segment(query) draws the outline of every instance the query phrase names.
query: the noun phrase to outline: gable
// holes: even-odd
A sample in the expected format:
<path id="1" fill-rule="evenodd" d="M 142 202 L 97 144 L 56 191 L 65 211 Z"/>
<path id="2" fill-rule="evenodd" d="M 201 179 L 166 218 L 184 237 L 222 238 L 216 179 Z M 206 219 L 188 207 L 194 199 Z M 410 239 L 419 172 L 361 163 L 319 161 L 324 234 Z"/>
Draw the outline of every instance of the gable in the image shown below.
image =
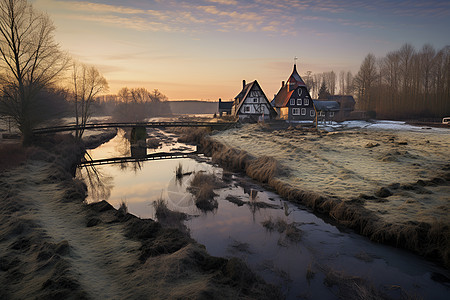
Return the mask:
<path id="1" fill-rule="evenodd" d="M 245 89 L 245 93 L 236 110 L 237 113 L 249 113 L 244 111 L 244 106 L 250 105 L 255 108 L 259 106 L 264 106 L 267 108 L 263 111 L 272 115 L 277 115 L 276 111 L 275 111 L 261 88 L 256 80 L 255 80 Z"/>

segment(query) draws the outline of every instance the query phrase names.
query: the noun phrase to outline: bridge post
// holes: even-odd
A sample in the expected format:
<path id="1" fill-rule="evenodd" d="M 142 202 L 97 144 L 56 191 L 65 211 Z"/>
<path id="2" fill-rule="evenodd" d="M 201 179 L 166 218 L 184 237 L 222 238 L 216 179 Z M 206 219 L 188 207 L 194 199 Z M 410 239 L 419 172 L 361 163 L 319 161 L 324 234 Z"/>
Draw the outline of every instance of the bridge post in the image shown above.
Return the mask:
<path id="1" fill-rule="evenodd" d="M 147 154 L 147 148 L 146 139 L 147 135 L 146 131 L 146 127 L 141 126 L 137 126 L 132 128 L 130 140 L 131 154 L 132 157 L 137 158 L 145 158 Z"/>
<path id="2" fill-rule="evenodd" d="M 131 133 L 131 143 L 133 144 L 138 142 L 139 141 L 144 140 L 147 138 L 146 127 L 140 126 L 138 127 L 133 127 Z"/>

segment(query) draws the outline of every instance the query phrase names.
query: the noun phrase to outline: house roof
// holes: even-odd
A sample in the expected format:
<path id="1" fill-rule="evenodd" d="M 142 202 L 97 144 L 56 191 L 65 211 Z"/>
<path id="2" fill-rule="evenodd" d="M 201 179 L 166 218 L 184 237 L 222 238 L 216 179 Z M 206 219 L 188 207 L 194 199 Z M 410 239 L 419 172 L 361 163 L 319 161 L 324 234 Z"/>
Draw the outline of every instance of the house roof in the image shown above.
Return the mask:
<path id="1" fill-rule="evenodd" d="M 298 73 L 296 68 L 296 64 L 295 63 L 293 69 L 292 73 L 288 79 L 286 84 L 281 87 L 277 94 L 272 102 L 272 104 L 276 107 L 283 107 L 287 106 L 287 104 L 292 94 L 297 87 L 302 86 L 306 88 L 306 85 L 301 77 Z"/>
<path id="2" fill-rule="evenodd" d="M 286 84 L 282 87 L 281 87 L 274 99 L 273 102 L 273 106 L 276 107 L 285 107 L 287 104 L 294 90 L 289 91 L 288 87 Z"/>
<path id="3" fill-rule="evenodd" d="M 306 88 L 306 85 L 303 80 L 298 73 L 296 68 L 296 64 L 294 64 L 293 71 L 288 80 L 287 79 L 287 84 L 291 84 L 294 85 L 293 89 L 297 88 L 299 86 L 305 86 Z"/>
<path id="4" fill-rule="evenodd" d="M 318 100 L 313 100 L 314 108 L 315 106 L 316 111 L 338 111 L 340 110 L 340 106 L 338 102 L 334 101 Z"/>
<path id="5" fill-rule="evenodd" d="M 250 83 L 246 84 L 240 92 L 234 99 L 236 99 L 240 101 L 245 98 L 245 95 L 250 91 L 253 86 L 254 82 L 256 82 L 256 80 Z"/>
<path id="6" fill-rule="evenodd" d="M 345 111 L 353 111 L 355 106 L 356 102 L 353 97 L 354 96 L 348 95 L 332 95 L 327 97 L 327 100 L 331 101 L 335 101 L 339 103 L 340 105 L 340 110 Z"/>

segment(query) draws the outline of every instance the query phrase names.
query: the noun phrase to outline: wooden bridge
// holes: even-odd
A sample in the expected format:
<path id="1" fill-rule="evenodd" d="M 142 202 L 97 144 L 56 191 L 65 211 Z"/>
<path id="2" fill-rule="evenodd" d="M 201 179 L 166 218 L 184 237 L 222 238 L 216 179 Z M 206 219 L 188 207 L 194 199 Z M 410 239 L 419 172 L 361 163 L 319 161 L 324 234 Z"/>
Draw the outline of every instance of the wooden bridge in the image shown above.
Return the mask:
<path id="1" fill-rule="evenodd" d="M 138 127 L 153 128 L 180 127 L 208 127 L 212 129 L 222 130 L 233 126 L 237 123 L 233 122 L 190 122 L 176 121 L 172 122 L 168 121 L 166 122 L 134 122 L 130 123 L 126 122 L 118 123 L 90 123 L 83 125 L 73 125 L 59 126 L 40 128 L 34 129 L 33 132 L 35 134 L 43 134 L 60 132 L 69 131 L 74 131 L 78 129 L 93 129 L 116 128 L 134 128 Z"/>
<path id="2" fill-rule="evenodd" d="M 188 158 L 196 156 L 198 154 L 195 150 L 194 152 L 164 152 L 148 154 L 143 157 L 132 157 L 134 156 L 124 157 L 110 158 L 95 160 L 90 160 L 82 161 L 77 167 L 91 166 L 111 164 L 125 163 L 132 162 L 139 162 L 153 160 L 177 159 L 180 158 Z"/>

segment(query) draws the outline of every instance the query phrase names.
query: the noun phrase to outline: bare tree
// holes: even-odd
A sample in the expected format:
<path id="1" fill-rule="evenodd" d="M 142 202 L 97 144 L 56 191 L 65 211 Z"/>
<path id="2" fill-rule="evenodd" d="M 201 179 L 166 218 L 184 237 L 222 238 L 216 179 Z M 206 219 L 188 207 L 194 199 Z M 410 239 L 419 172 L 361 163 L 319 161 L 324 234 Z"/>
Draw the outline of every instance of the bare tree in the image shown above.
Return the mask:
<path id="1" fill-rule="evenodd" d="M 38 12 L 25 0 L 0 0 L 0 67 L 2 71 L 0 76 L 1 98 L 1 113 L 12 117 L 22 134 L 24 146 L 31 143 L 32 129 L 45 120 L 44 115 L 39 110 L 43 104 L 38 96 L 40 92 L 54 84 L 57 78 L 67 66 L 67 56 L 61 52 L 53 36 L 55 28 L 47 15 Z"/>
<path id="2" fill-rule="evenodd" d="M 413 57 L 415 53 L 415 51 L 414 47 L 410 44 L 407 44 L 407 43 L 402 46 L 398 52 L 400 62 L 399 66 L 403 91 L 404 94 L 407 94 L 411 86 L 412 82 L 411 77 L 413 73 L 412 69 L 412 65 Z"/>
<path id="3" fill-rule="evenodd" d="M 131 101 L 130 98 L 130 90 L 126 87 L 124 87 L 119 90 L 117 95 L 120 101 L 124 103 L 127 103 Z"/>
<path id="4" fill-rule="evenodd" d="M 430 81 L 432 72 L 435 66 L 435 61 L 436 51 L 433 46 L 429 44 L 425 44 L 419 54 L 420 58 L 421 67 L 424 78 L 423 82 L 422 82 L 425 95 L 428 95 L 430 91 Z"/>
<path id="5" fill-rule="evenodd" d="M 345 70 L 344 72 L 343 70 L 339 72 L 339 80 L 338 78 L 339 86 L 339 93 L 342 95 L 346 94 L 345 93 Z"/>
<path id="6" fill-rule="evenodd" d="M 108 84 L 106 80 L 94 66 L 89 66 L 82 64 L 74 63 L 73 65 L 71 94 L 75 107 L 76 124 L 78 129 L 76 131 L 76 138 L 80 140 L 84 132 L 84 127 L 91 116 L 91 107 L 96 96 L 100 93 L 108 90 Z"/>
<path id="7" fill-rule="evenodd" d="M 345 82 L 345 90 L 344 94 L 348 95 L 352 95 L 354 91 L 353 80 L 353 75 L 350 70 L 346 73 Z"/>
<path id="8" fill-rule="evenodd" d="M 139 122 L 153 116 L 157 116 L 170 113 L 170 107 L 166 101 L 168 98 L 157 89 L 156 89 L 151 92 L 144 88 L 135 88 L 129 89 L 125 87 L 119 90 L 118 96 L 121 101 L 117 106 L 113 114 L 114 119 L 120 121 Z"/>
<path id="9" fill-rule="evenodd" d="M 357 91 L 358 99 L 360 107 L 369 110 L 373 110 L 374 100 L 374 92 L 373 90 L 378 74 L 375 63 L 376 63 L 376 57 L 372 54 L 368 54 L 361 65 L 360 69 L 358 73 L 354 79 L 354 85 Z"/>
<path id="10" fill-rule="evenodd" d="M 131 98 L 134 103 L 137 103 L 142 104 L 151 101 L 150 97 L 150 93 L 147 89 L 143 88 L 135 88 L 130 90 Z"/>
<path id="11" fill-rule="evenodd" d="M 312 71 L 306 71 L 304 79 L 305 79 L 305 83 L 307 87 L 311 94 L 313 93 L 314 87 L 314 80 L 312 76 Z"/>
<path id="12" fill-rule="evenodd" d="M 324 72 L 323 75 L 323 79 L 325 82 L 325 84 L 329 91 L 331 95 L 334 95 L 336 90 L 336 75 L 333 70 L 329 72 Z"/>

